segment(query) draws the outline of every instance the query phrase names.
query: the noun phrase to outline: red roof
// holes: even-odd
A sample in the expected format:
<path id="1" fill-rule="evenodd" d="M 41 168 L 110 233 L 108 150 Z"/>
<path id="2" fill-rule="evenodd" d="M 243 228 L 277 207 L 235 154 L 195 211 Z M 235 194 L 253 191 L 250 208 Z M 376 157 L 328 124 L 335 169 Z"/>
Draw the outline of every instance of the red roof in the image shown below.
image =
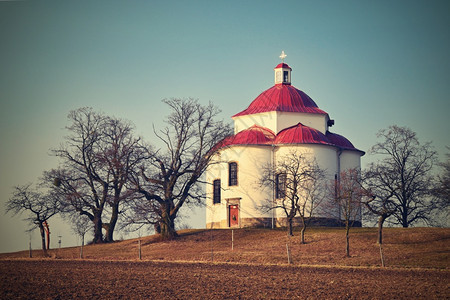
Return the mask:
<path id="1" fill-rule="evenodd" d="M 275 85 L 262 93 L 251 103 L 247 109 L 233 116 L 234 117 L 258 113 L 274 111 L 287 112 L 299 112 L 319 114 L 327 114 L 326 112 L 318 108 L 316 104 L 308 95 L 301 91 L 290 85 L 283 85 Z"/>
<path id="2" fill-rule="evenodd" d="M 285 63 L 281 63 L 277 65 L 274 69 L 281 68 L 287 68 L 291 70 L 293 69 L 289 67 L 290 66 Z"/>
<path id="3" fill-rule="evenodd" d="M 235 135 L 226 138 L 221 142 L 220 147 L 230 146 L 231 145 L 254 144 L 271 144 L 275 137 L 275 134 L 270 130 L 266 128 L 257 125 L 253 125 L 253 126 L 245 130 L 241 131 Z"/>
<path id="4" fill-rule="evenodd" d="M 297 125 L 287 128 L 279 132 L 275 139 L 274 144 L 318 144 L 333 145 L 324 134 L 317 130 L 313 128 L 304 125 L 299 122 Z"/>
<path id="5" fill-rule="evenodd" d="M 256 125 L 253 126 L 240 132 L 235 135 L 227 137 L 217 144 L 213 149 L 213 152 L 221 148 L 234 145 L 269 145 L 292 144 L 319 144 L 332 146 L 347 150 L 360 151 L 364 156 L 364 152 L 355 148 L 349 140 L 342 136 L 334 133 L 328 132 L 325 135 L 318 130 L 299 123 L 298 124 L 285 129 L 281 131 L 276 135 L 269 129 Z"/>
<path id="6" fill-rule="evenodd" d="M 349 149 L 353 149 L 356 150 L 356 149 L 350 141 L 346 138 L 338 134 L 332 133 L 328 131 L 327 130 L 326 136 L 330 141 L 332 143 L 336 145 L 341 148 Z"/>

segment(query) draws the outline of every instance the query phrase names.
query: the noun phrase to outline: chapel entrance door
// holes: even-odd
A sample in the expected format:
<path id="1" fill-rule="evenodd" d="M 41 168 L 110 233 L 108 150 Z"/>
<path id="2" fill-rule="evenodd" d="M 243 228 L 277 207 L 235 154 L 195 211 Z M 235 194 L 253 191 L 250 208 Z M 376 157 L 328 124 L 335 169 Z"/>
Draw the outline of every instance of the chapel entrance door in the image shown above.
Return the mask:
<path id="1" fill-rule="evenodd" d="M 236 204 L 232 205 L 229 205 L 229 227 L 238 227 L 239 225 L 239 206 Z"/>

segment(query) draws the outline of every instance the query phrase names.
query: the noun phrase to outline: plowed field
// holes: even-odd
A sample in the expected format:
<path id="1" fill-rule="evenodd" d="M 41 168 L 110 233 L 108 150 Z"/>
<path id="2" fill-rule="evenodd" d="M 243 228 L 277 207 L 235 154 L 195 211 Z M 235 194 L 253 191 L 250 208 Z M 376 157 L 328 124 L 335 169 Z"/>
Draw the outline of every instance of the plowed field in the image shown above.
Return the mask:
<path id="1" fill-rule="evenodd" d="M 26 260 L 0 260 L 0 299 L 71 299 L 75 298 L 94 299 L 250 299 L 428 299 L 450 299 L 449 270 L 406 269 L 391 269 L 352 267 L 324 267 L 277 265 L 256 265 L 242 264 L 177 262 L 65 260 L 46 259 L 42 260 L 30 259 Z"/>

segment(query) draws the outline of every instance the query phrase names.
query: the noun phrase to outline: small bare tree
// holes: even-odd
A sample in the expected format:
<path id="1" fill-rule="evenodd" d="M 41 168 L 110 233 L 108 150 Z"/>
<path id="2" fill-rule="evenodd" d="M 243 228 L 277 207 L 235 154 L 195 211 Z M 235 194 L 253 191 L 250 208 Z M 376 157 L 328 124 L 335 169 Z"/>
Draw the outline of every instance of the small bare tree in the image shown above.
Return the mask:
<path id="1" fill-rule="evenodd" d="M 30 231 L 37 227 L 40 231 L 43 252 L 45 257 L 47 255 L 45 237 L 45 223 L 53 216 L 58 213 L 60 209 L 58 195 L 54 194 L 50 192 L 37 189 L 28 184 L 29 185 L 16 186 L 14 190 L 13 195 L 6 203 L 6 212 L 12 212 L 14 215 L 25 212 L 29 212 L 29 216 L 26 218 L 32 225 Z"/>
<path id="2" fill-rule="evenodd" d="M 261 208 L 267 211 L 275 209 L 281 209 L 286 216 L 288 237 L 293 235 L 293 221 L 298 214 L 302 222 L 302 243 L 304 243 L 304 234 L 308 224 L 307 219 L 311 218 L 314 212 L 320 204 L 323 198 L 320 193 L 319 182 L 323 179 L 324 173 L 313 158 L 307 158 L 304 154 L 294 151 L 278 159 L 275 166 L 269 164 L 264 167 L 263 174 L 260 179 L 261 186 L 275 186 L 276 201 L 269 199 L 263 204 Z"/>
<path id="3" fill-rule="evenodd" d="M 215 120 L 220 111 L 212 104 L 202 105 L 193 99 L 167 99 L 162 101 L 171 108 L 171 113 L 166 121 L 167 126 L 160 131 L 153 130 L 155 134 L 164 145 L 165 149 L 153 151 L 150 159 L 143 164 L 140 172 L 133 175 L 133 182 L 137 191 L 146 198 L 148 207 L 145 211 L 151 213 L 150 217 L 142 215 L 136 215 L 135 220 L 154 222 L 163 239 L 171 239 L 177 236 L 175 225 L 175 221 L 182 206 L 186 204 L 198 205 L 205 197 L 204 186 L 199 184 L 201 176 L 209 164 L 213 153 L 212 149 L 216 144 L 231 132 L 229 125 L 225 125 L 222 121 Z"/>
<path id="4" fill-rule="evenodd" d="M 349 169 L 341 172 L 335 180 L 332 186 L 331 190 L 334 195 L 332 198 L 339 209 L 339 217 L 345 226 L 346 248 L 346 256 L 350 258 L 350 253 L 349 232 L 351 227 L 354 226 L 355 222 L 361 220 L 361 200 L 364 195 L 364 191 L 361 187 L 360 174 L 359 170 L 355 169 Z"/>
<path id="5" fill-rule="evenodd" d="M 85 236 L 91 229 L 92 231 L 92 223 L 87 216 L 83 215 L 72 216 L 72 229 L 76 234 L 80 236 L 81 240 L 80 255 L 81 260 L 83 257 L 83 249 L 85 241 Z"/>

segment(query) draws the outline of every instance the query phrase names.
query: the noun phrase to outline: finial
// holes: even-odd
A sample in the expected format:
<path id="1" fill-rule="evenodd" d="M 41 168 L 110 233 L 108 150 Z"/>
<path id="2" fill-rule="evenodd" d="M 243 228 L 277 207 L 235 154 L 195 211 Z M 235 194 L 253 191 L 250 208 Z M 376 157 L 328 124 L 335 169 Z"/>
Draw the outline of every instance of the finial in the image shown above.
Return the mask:
<path id="1" fill-rule="evenodd" d="M 288 56 L 284 53 L 284 49 L 279 57 L 282 59 L 283 64 L 284 63 L 284 59 Z"/>

